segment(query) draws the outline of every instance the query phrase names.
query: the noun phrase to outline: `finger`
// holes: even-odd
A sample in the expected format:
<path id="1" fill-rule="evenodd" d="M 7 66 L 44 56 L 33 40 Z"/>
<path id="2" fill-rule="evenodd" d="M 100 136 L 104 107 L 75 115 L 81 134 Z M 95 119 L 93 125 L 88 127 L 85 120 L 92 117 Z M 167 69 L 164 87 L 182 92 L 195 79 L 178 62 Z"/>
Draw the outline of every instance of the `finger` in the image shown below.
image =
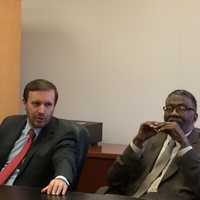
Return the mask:
<path id="1" fill-rule="evenodd" d="M 160 130 L 161 129 L 170 128 L 175 127 L 173 126 L 175 125 L 170 122 L 165 122 L 161 123 L 156 127 Z"/>
<path id="2" fill-rule="evenodd" d="M 160 132 L 165 132 L 170 130 L 169 127 L 165 126 L 163 126 L 157 130 Z"/>
<path id="3" fill-rule="evenodd" d="M 144 122 L 144 126 L 147 126 L 152 127 L 156 126 L 157 122 L 153 121 L 149 121 L 145 123 Z"/>
<path id="4" fill-rule="evenodd" d="M 48 186 L 47 193 L 48 194 L 52 194 L 53 185 L 53 181 L 52 180 Z"/>
<path id="5" fill-rule="evenodd" d="M 61 184 L 59 185 L 58 186 L 55 194 L 58 195 L 60 195 L 63 189 L 63 185 Z"/>
<path id="6" fill-rule="evenodd" d="M 161 127 L 167 124 L 165 123 L 167 122 L 161 122 L 157 124 L 157 127 Z"/>
<path id="7" fill-rule="evenodd" d="M 48 187 L 47 185 L 46 187 L 42 188 L 41 191 L 43 193 L 47 191 Z"/>
<path id="8" fill-rule="evenodd" d="M 158 133 L 158 129 L 162 126 L 163 126 L 165 122 L 161 122 L 151 121 L 153 122 L 149 122 L 148 125 L 149 127 L 153 129 L 156 133 Z"/>
<path id="9" fill-rule="evenodd" d="M 56 182 L 54 182 L 52 188 L 51 194 L 53 195 L 57 194 L 57 191 L 59 187 L 59 184 Z"/>
<path id="10" fill-rule="evenodd" d="M 62 191 L 62 195 L 65 195 L 67 191 L 68 187 L 69 186 L 65 185 Z"/>
<path id="11" fill-rule="evenodd" d="M 177 132 L 175 128 L 176 127 L 174 127 L 170 125 L 166 125 L 162 127 L 159 129 L 159 132 L 166 133 L 164 134 L 169 134 L 171 136 L 176 134 Z"/>

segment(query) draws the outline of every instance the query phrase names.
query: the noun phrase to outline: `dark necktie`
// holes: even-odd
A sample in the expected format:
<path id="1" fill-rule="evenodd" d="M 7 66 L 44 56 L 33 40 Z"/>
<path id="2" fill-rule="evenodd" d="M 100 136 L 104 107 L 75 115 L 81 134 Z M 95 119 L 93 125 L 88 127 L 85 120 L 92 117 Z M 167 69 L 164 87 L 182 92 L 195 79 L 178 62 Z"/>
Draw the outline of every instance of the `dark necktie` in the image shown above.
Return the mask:
<path id="1" fill-rule="evenodd" d="M 34 130 L 32 129 L 30 129 L 28 133 L 28 138 L 20 152 L 10 161 L 11 162 L 7 164 L 0 172 L 0 185 L 6 184 L 5 183 L 7 180 L 16 169 L 17 167 L 21 162 L 29 150 L 33 141 L 33 140 L 35 136 Z"/>

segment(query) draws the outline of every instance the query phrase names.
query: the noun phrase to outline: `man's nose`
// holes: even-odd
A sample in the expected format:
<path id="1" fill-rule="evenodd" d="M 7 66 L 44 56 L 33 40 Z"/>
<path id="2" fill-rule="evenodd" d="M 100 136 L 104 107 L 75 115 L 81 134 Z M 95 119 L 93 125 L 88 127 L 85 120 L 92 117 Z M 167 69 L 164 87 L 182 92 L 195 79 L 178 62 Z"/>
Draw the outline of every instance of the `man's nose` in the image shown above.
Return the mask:
<path id="1" fill-rule="evenodd" d="M 179 115 L 179 114 L 176 109 L 177 108 L 174 108 L 171 113 L 171 115 Z"/>
<path id="2" fill-rule="evenodd" d="M 38 111 L 40 113 L 45 113 L 45 106 L 44 105 L 40 105 Z"/>

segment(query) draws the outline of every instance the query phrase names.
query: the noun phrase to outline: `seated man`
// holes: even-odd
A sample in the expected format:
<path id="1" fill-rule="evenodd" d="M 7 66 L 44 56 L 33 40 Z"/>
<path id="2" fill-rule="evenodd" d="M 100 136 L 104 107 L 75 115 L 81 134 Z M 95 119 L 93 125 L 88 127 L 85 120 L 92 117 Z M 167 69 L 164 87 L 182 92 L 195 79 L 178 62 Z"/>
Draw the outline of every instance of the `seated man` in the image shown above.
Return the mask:
<path id="1" fill-rule="evenodd" d="M 77 148 L 77 131 L 85 131 L 84 129 L 78 128 L 72 124 L 67 125 L 60 119 L 53 117 L 54 110 L 57 102 L 58 96 L 57 88 L 49 81 L 41 79 L 37 79 L 32 81 L 25 86 L 23 97 L 23 101 L 27 115 L 19 115 L 7 117 L 0 126 L 0 185 L 19 185 L 35 187 L 42 187 L 42 192 L 46 192 L 48 194 L 58 195 L 60 194 L 64 195 L 68 189 L 72 188 L 74 180 L 77 175 L 77 164 L 76 160 Z"/>
<path id="2" fill-rule="evenodd" d="M 198 116 L 197 111 L 197 102 L 193 95 L 187 91 L 183 90 L 175 90 L 169 94 L 163 107 L 164 113 L 164 122 L 149 121 L 142 124 L 137 134 L 121 156 L 114 162 L 108 172 L 108 176 L 109 186 L 108 193 L 116 193 L 124 195 L 130 195 L 137 198 L 148 199 L 159 199 L 163 200 L 174 199 L 190 200 L 195 199 L 200 199 L 200 130 L 194 127 L 194 123 L 196 122 Z"/>

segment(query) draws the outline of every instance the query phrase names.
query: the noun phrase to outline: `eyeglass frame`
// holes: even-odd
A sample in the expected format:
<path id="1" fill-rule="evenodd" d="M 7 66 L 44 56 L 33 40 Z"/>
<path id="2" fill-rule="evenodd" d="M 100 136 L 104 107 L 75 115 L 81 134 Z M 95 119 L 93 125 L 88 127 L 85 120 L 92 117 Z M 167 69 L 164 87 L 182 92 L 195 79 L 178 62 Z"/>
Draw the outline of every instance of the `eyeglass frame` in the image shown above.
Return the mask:
<path id="1" fill-rule="evenodd" d="M 191 107 L 188 107 L 185 105 L 180 104 L 182 105 L 178 105 L 174 106 L 170 105 L 163 106 L 163 108 L 164 112 L 171 113 L 172 113 L 175 109 L 177 113 L 184 113 L 188 111 L 192 111 L 196 112 L 196 110 L 195 109 Z M 181 107 L 185 109 L 180 109 Z M 168 106 L 168 110 L 167 108 Z M 172 109 L 169 109 L 170 108 Z"/>

